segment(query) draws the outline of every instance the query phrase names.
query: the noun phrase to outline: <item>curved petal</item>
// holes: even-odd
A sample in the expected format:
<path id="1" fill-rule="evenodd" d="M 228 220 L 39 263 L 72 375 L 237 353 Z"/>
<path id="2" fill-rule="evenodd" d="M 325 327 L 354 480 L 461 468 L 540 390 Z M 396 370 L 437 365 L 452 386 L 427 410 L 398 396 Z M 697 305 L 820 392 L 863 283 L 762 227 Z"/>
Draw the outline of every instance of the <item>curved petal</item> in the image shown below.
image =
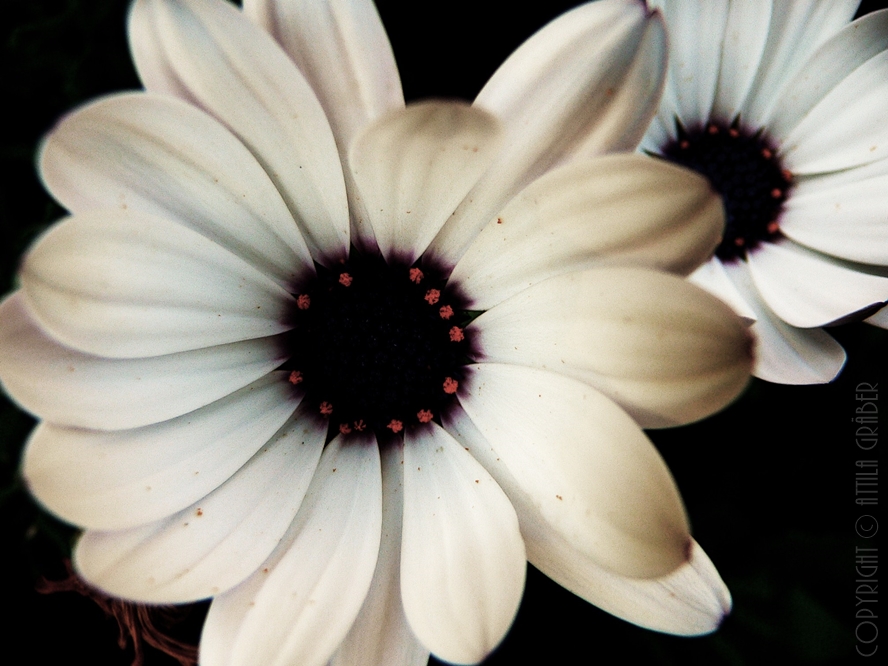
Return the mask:
<path id="1" fill-rule="evenodd" d="M 778 138 L 788 136 L 796 125 L 832 90 L 859 67 L 882 51 L 888 50 L 888 9 L 868 14 L 846 26 L 817 50 L 803 68 L 786 86 L 782 94 L 783 102 L 775 112 L 768 128 L 771 135 Z"/>
<path id="2" fill-rule="evenodd" d="M 483 361 L 531 366 L 570 376 L 590 384 L 622 406 L 643 428 L 680 425 L 704 418 L 730 403 L 748 383 L 752 362 L 752 339 L 739 318 L 723 302 L 680 278 L 641 269 L 603 268 L 560 275 L 532 286 L 481 315 L 472 324 Z"/>
<path id="3" fill-rule="evenodd" d="M 728 0 L 710 0 L 700 3 L 690 3 L 685 0 L 659 0 L 651 5 L 662 8 L 669 36 L 668 70 L 661 109 L 660 118 L 670 127 L 674 115 L 686 126 L 693 126 L 709 118 L 713 103 L 720 70 L 721 54 L 730 9 Z"/>
<path id="4" fill-rule="evenodd" d="M 163 356 L 137 359 L 108 359 L 85 354 L 61 345 L 43 331 L 27 310 L 21 292 L 17 292 L 0 304 L 0 373 L 5 391 L 25 409 L 57 425 L 108 430 L 134 428 L 171 419 L 209 404 L 247 385 L 276 368 L 288 357 L 281 336 L 263 338 Z"/>
<path id="5" fill-rule="evenodd" d="M 114 431 L 95 431 L 43 423 L 36 428 L 29 441 L 23 458 L 23 474 L 32 493 L 51 511 L 66 521 L 93 529 L 114 530 L 138 526 L 164 518 L 194 503 L 218 487 L 246 462 L 283 425 L 299 404 L 301 398 L 294 393 L 285 373 L 272 373 L 224 398 L 183 416 L 161 423 L 130 430 Z"/>
<path id="6" fill-rule="evenodd" d="M 78 543 L 74 553 L 75 566 L 82 577 L 97 587 L 113 595 L 146 603 L 184 603 L 218 595 L 240 583 L 255 571 L 275 548 L 297 513 L 321 455 L 326 433 L 324 428 L 297 415 L 288 421 L 248 462 L 220 487 L 180 512 L 157 522 L 121 531 L 87 531 Z"/>
<path id="7" fill-rule="evenodd" d="M 864 320 L 867 323 L 881 328 L 888 329 L 888 307 L 886 307 L 881 309 L 875 314 Z"/>
<path id="8" fill-rule="evenodd" d="M 426 102 L 409 106 L 404 110 L 392 113 L 371 126 L 356 139 L 350 150 L 349 164 L 366 208 L 380 250 L 387 261 L 396 257 L 410 265 L 419 257 L 494 158 L 500 141 L 496 118 L 485 112 L 456 102 Z"/>
<path id="9" fill-rule="evenodd" d="M 636 265 L 688 273 L 709 257 L 718 244 L 724 225 L 722 201 L 705 179 L 691 171 L 652 158 L 632 154 L 605 157 L 555 169 L 528 187 L 482 230 L 450 276 L 471 299 L 473 309 L 486 309 L 532 284 L 558 274 L 600 265 Z"/>
<path id="10" fill-rule="evenodd" d="M 751 322 L 755 320 L 755 313 L 737 289 L 727 274 L 721 260 L 714 257 L 701 266 L 686 278 L 692 283 L 714 295 L 727 304 L 744 320 Z"/>
<path id="11" fill-rule="evenodd" d="M 844 349 L 830 336 L 820 329 L 801 329 L 788 325 L 771 311 L 762 301 L 755 288 L 745 262 L 737 262 L 725 266 L 726 271 L 756 315 L 756 321 L 751 330 L 756 339 L 754 375 L 771 382 L 795 385 L 829 383 L 839 374 L 846 360 Z"/>
<path id="12" fill-rule="evenodd" d="M 401 559 L 402 596 L 408 621 L 415 634 L 435 655 L 446 661 L 463 664 L 478 663 L 499 644 L 514 620 L 523 592 L 526 568 L 526 555 L 514 509 L 505 494 L 482 466 L 439 426 L 433 423 L 430 427 L 405 436 L 404 457 L 404 516 Z"/>
<path id="13" fill-rule="evenodd" d="M 288 330 L 287 313 L 294 299 L 289 293 L 247 263 L 200 234 L 169 220 L 134 213 L 94 210 L 68 219 L 54 226 L 37 241 L 24 260 L 21 276 L 22 291 L 32 314 L 57 340 L 80 351 L 112 358 L 138 358 L 193 350 L 272 335 Z"/>
<path id="14" fill-rule="evenodd" d="M 856 271 L 824 255 L 819 255 L 789 241 L 765 243 L 747 255 L 749 272 L 762 299 L 775 314 L 792 326 L 803 328 L 822 326 L 874 305 L 888 301 L 888 278 Z"/>
<path id="15" fill-rule="evenodd" d="M 349 242 L 349 221 L 344 181 L 333 134 L 320 103 L 300 72 L 278 45 L 230 4 L 219 0 L 136 0 L 131 11 L 129 29 L 131 48 L 139 75 L 148 90 L 175 95 L 203 108 L 228 126 L 252 152 L 274 182 L 300 228 L 314 258 L 321 263 L 335 262 L 347 254 Z"/>
<path id="16" fill-rule="evenodd" d="M 470 376 L 461 384 L 459 398 L 463 408 L 496 453 L 497 465 L 502 465 L 530 497 L 544 519 L 577 549 L 606 569 L 624 576 L 651 578 L 666 575 L 685 561 L 689 540 L 687 521 L 678 491 L 664 463 L 636 423 L 616 405 L 593 388 L 574 379 L 542 370 L 517 366 L 485 363 L 470 367 Z"/>
<path id="17" fill-rule="evenodd" d="M 404 105 L 400 80 L 392 49 L 376 8 L 371 0 L 330 0 L 323 2 L 308 0 L 244 0 L 243 12 L 275 38 L 294 62 L 312 87 L 329 119 L 343 159 L 352 140 L 362 128 L 383 114 Z"/>
<path id="18" fill-rule="evenodd" d="M 825 2 L 818 0 L 794 0 L 790 2 L 773 1 L 766 46 L 759 64 L 756 77 L 741 111 L 741 115 L 749 126 L 756 127 L 767 126 L 785 99 L 782 90 L 783 86 L 799 72 L 818 47 L 842 29 L 852 19 L 860 0 L 832 0 Z"/>
<path id="19" fill-rule="evenodd" d="M 456 408 L 445 417 L 445 428 L 489 470 L 515 506 L 530 562 L 548 576 L 575 594 L 616 616 L 647 628 L 680 635 L 700 635 L 715 630 L 732 605 L 730 595 L 711 562 L 695 541 L 691 540 L 687 562 L 662 578 L 642 579 L 627 578 L 609 572 L 578 550 L 545 520 L 531 495 L 527 494 L 498 459 L 498 453 L 493 450 L 462 409 Z"/>
<path id="20" fill-rule="evenodd" d="M 780 231 L 794 241 L 825 254 L 853 261 L 878 265 L 888 265 L 888 215 L 885 204 L 885 193 L 888 189 L 888 158 L 869 165 L 844 172 L 799 179 L 791 196 L 784 205 L 784 210 L 780 218 Z"/>
<path id="21" fill-rule="evenodd" d="M 888 51 L 883 51 L 861 65 L 825 95 L 787 135 L 781 147 L 787 167 L 795 174 L 811 174 L 851 168 L 888 158 L 888 105 L 884 101 L 888 96 Z"/>
<path id="22" fill-rule="evenodd" d="M 655 111 L 664 75 L 666 43 L 660 15 L 649 13 L 643 4 L 629 0 L 604 0 L 583 5 L 562 15 L 529 39 L 499 68 L 476 99 L 475 105 L 494 113 L 505 125 L 504 147 L 492 168 L 472 191 L 430 247 L 431 255 L 447 266 L 454 265 L 477 232 L 522 188 L 559 163 L 619 150 L 634 150 Z"/>
<path id="23" fill-rule="evenodd" d="M 39 158 L 41 177 L 53 196 L 72 212 L 79 213 L 96 208 L 136 211 L 170 219 L 203 235 L 248 262 L 284 286 L 313 266 L 308 249 L 277 189 L 251 153 L 223 126 L 196 108 L 170 97 L 141 93 L 128 93 L 102 99 L 79 109 L 62 120 L 44 141 Z"/>
<path id="24" fill-rule="evenodd" d="M 375 442 L 350 442 L 345 446 L 341 437 L 336 437 L 325 449 L 302 506 L 277 548 L 253 575 L 238 586 L 214 599 L 204 626 L 200 648 L 202 666 L 217 666 L 253 663 L 268 666 L 300 665 L 319 666 L 327 662 L 352 625 L 368 593 L 379 553 L 382 515 L 381 475 L 378 449 Z"/>
<path id="25" fill-rule="evenodd" d="M 382 537 L 378 561 L 369 593 L 353 626 L 330 662 L 330 666 L 426 666 L 430 652 L 418 641 L 409 627 L 401 599 L 400 560 L 403 505 L 403 447 L 392 443 L 380 451 L 382 462 Z"/>
<path id="26" fill-rule="evenodd" d="M 773 0 L 745 0 L 741 2 L 730 2 L 720 59 L 720 67 L 712 114 L 725 120 L 732 121 L 740 112 L 754 80 L 767 42 L 773 4 Z M 667 15 L 667 24 L 671 20 Z"/>

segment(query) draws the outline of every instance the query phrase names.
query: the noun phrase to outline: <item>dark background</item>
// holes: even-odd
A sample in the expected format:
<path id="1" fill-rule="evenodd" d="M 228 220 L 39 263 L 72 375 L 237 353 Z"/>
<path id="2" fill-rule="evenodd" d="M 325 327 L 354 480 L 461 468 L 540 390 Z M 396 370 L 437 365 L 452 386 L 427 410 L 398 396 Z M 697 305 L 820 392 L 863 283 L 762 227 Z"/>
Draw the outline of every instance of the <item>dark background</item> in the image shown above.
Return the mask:
<path id="1" fill-rule="evenodd" d="M 637 662 L 653 664 L 841 664 L 854 662 L 854 546 L 872 545 L 855 538 L 854 521 L 863 511 L 854 504 L 855 460 L 879 457 L 858 452 L 853 439 L 854 388 L 859 382 L 879 383 L 888 396 L 888 332 L 856 323 L 831 330 L 848 351 L 849 363 L 838 381 L 826 386 L 786 387 L 755 380 L 743 398 L 722 413 L 690 427 L 649 433 L 676 477 L 693 524 L 695 537 L 706 548 L 734 595 L 734 613 L 715 635 L 697 639 L 677 638 L 643 630 L 613 618 L 562 589 L 531 568 L 524 600 L 512 632 L 486 663 L 499 665 L 540 662 L 556 664 Z M 0 28 L 4 106 L 0 200 L 0 295 L 14 288 L 17 258 L 46 226 L 64 213 L 44 192 L 36 176 L 33 157 L 37 143 L 58 116 L 79 103 L 106 92 L 139 87 L 127 50 L 124 26 L 125 0 L 4 0 Z M 0 622 L 0 660 L 8 664 L 54 664 L 63 660 L 127 666 L 134 653 L 117 648 L 117 627 L 92 601 L 73 593 L 38 595 L 33 587 L 42 576 L 63 577 L 62 561 L 75 532 L 39 510 L 26 494 L 17 475 L 20 450 L 34 421 L 0 396 L 0 595 L 7 617 Z M 379 1 L 378 5 L 393 44 L 408 100 L 433 96 L 472 99 L 500 62 L 537 28 L 576 3 L 557 0 L 520 4 L 460 0 L 443 3 Z M 171 632 L 196 641 L 203 607 L 183 611 Z M 149 649 L 146 665 L 177 663 Z M 883 3 L 863 3 L 862 13 L 880 7 Z"/>

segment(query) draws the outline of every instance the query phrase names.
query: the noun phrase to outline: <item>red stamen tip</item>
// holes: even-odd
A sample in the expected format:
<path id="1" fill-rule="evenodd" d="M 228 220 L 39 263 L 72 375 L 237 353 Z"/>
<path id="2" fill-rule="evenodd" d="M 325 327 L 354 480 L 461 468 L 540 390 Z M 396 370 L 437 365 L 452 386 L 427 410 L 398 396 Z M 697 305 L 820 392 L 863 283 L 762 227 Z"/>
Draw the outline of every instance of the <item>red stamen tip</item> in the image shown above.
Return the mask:
<path id="1" fill-rule="evenodd" d="M 359 420 L 354 422 L 354 429 L 359 432 L 363 432 L 366 428 L 367 427 L 364 421 L 363 420 Z"/>
<path id="2" fill-rule="evenodd" d="M 444 382 L 443 385 L 444 392 L 451 395 L 456 393 L 459 384 L 458 381 L 450 377 L 447 377 Z"/>
<path id="3" fill-rule="evenodd" d="M 436 289 L 431 289 L 427 291 L 427 292 L 424 298 L 430 305 L 435 305 L 439 301 L 440 295 L 440 291 Z"/>
<path id="4" fill-rule="evenodd" d="M 343 423 L 344 424 L 340 424 L 339 429 L 340 433 L 344 435 L 350 434 L 352 432 L 352 428 L 347 424 Z"/>
<path id="5" fill-rule="evenodd" d="M 730 137 L 735 138 L 739 137 L 739 132 L 737 129 L 731 128 L 730 130 L 729 128 L 729 133 Z"/>
<path id="6" fill-rule="evenodd" d="M 771 221 L 767 226 L 767 231 L 772 234 L 776 234 L 779 230 L 779 223 L 776 221 Z"/>
<path id="7" fill-rule="evenodd" d="M 410 268 L 409 273 L 410 280 L 418 285 L 421 282 L 424 276 L 423 272 L 419 268 L 413 267 L 415 268 Z"/>
<path id="8" fill-rule="evenodd" d="M 307 310 L 310 306 L 311 300 L 309 295 L 305 294 L 300 294 L 297 299 L 297 305 L 298 309 L 303 310 Z"/>
<path id="9" fill-rule="evenodd" d="M 453 309 L 450 305 L 446 305 L 439 308 L 439 313 L 441 318 L 446 320 L 451 318 L 454 313 Z"/>
<path id="10" fill-rule="evenodd" d="M 681 142 L 680 140 L 679 147 L 682 149 L 686 149 L 689 147 L 690 143 L 686 140 L 682 140 Z"/>
<path id="11" fill-rule="evenodd" d="M 710 125 L 707 130 L 709 134 L 714 135 L 719 133 L 719 128 L 715 125 Z"/>
<path id="12" fill-rule="evenodd" d="M 465 336 L 462 328 L 453 325 L 449 331 L 449 337 L 452 342 L 460 342 L 464 340 Z"/>
<path id="13" fill-rule="evenodd" d="M 320 413 L 325 416 L 331 415 L 333 411 L 333 407 L 331 403 L 325 401 L 320 404 Z"/>
<path id="14" fill-rule="evenodd" d="M 743 247 L 745 244 L 745 239 L 741 237 L 737 237 L 736 239 L 735 237 L 734 244 L 738 247 Z"/>
<path id="15" fill-rule="evenodd" d="M 403 430 L 403 423 L 398 420 L 392 419 L 386 427 L 394 433 L 398 433 Z"/>
<path id="16" fill-rule="evenodd" d="M 346 287 L 350 286 L 352 284 L 353 280 L 352 276 L 348 272 L 343 272 L 339 277 L 339 283 Z"/>
<path id="17" fill-rule="evenodd" d="M 784 179 L 788 183 L 792 182 L 793 176 L 791 171 L 787 169 L 785 169 L 781 172 Z"/>
<path id="18" fill-rule="evenodd" d="M 429 423 L 433 417 L 433 413 L 429 410 L 420 410 L 417 414 L 417 418 L 420 423 Z"/>
<path id="19" fill-rule="evenodd" d="M 301 371 L 295 370 L 291 372 L 289 378 L 289 382 L 294 385 L 297 385 L 303 382 L 303 377 Z"/>
<path id="20" fill-rule="evenodd" d="M 771 194 L 772 198 L 777 199 L 781 198 L 783 194 L 782 190 L 779 189 L 779 188 L 776 188 L 772 189 Z"/>
<path id="21" fill-rule="evenodd" d="M 773 153 L 770 149 L 766 148 L 763 148 L 761 152 L 762 156 L 766 159 L 771 159 L 773 155 Z"/>

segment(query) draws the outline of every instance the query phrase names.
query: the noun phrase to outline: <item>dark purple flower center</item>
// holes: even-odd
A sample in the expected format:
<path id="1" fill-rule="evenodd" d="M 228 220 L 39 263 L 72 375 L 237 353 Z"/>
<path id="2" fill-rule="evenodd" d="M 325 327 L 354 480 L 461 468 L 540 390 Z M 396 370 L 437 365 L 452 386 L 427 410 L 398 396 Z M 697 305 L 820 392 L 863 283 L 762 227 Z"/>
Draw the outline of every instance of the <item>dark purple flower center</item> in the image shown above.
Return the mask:
<path id="1" fill-rule="evenodd" d="M 453 404 L 467 363 L 472 362 L 470 337 L 465 327 L 472 317 L 465 309 L 465 300 L 447 285 L 442 272 L 432 265 L 387 263 L 379 256 L 365 256 L 353 250 L 350 258 L 333 269 L 317 266 L 317 274 L 298 288 L 292 318 L 294 327 L 289 336 L 290 359 L 285 366 L 296 389 L 305 391 L 305 401 L 319 416 L 329 420 L 329 436 L 372 431 L 381 439 L 401 432 L 404 428 L 438 419 L 444 410 Z"/>
<path id="2" fill-rule="evenodd" d="M 745 258 L 747 252 L 757 247 L 760 243 L 773 240 L 780 236 L 779 217 L 792 185 L 792 174 L 782 166 L 777 147 L 762 130 L 753 131 L 746 128 L 737 120 L 730 124 L 712 119 L 708 124 L 685 129 L 676 121 L 676 137 L 661 149 L 662 156 L 671 161 L 696 171 L 708 178 L 714 188 L 723 198 L 726 221 L 723 239 L 714 253 L 720 260 L 729 261 Z"/>

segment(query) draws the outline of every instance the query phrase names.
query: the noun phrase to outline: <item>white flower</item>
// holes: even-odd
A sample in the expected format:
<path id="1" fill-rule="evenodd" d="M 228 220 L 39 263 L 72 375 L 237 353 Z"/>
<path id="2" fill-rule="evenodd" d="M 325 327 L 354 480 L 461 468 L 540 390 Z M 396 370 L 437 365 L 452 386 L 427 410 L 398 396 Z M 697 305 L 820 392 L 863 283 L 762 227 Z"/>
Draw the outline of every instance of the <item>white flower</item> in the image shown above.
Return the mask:
<path id="1" fill-rule="evenodd" d="M 708 175 L 724 196 L 728 220 L 724 238 L 714 257 L 691 278 L 723 299 L 752 321 L 757 340 L 755 375 L 770 381 L 791 384 L 826 383 L 836 376 L 846 360 L 843 348 L 820 327 L 857 315 L 860 319 L 888 300 L 888 205 L 884 202 L 888 180 L 888 11 L 878 11 L 849 24 L 858 0 L 712 1 L 675 0 L 651 3 L 663 9 L 670 37 L 669 70 L 660 109 L 641 145 L 643 150 L 663 155 Z M 871 323 L 888 325 L 887 310 Z"/>
<path id="2" fill-rule="evenodd" d="M 25 449 L 24 474 L 34 495 L 59 517 L 87 528 L 74 553 L 79 574 L 108 593 L 142 602 L 174 603 L 214 597 L 201 641 L 201 664 L 420 664 L 433 652 L 449 662 L 476 663 L 498 644 L 512 622 L 523 590 L 526 560 L 585 599 L 642 626 L 685 635 L 712 631 L 730 606 L 729 594 L 710 561 L 690 537 L 685 513 L 669 472 L 636 423 L 675 426 L 724 407 L 745 386 L 751 361 L 746 329 L 727 307 L 695 286 L 651 267 L 687 273 L 713 251 L 722 223 L 720 202 L 702 177 L 635 154 L 575 160 L 634 145 L 652 113 L 662 76 L 663 25 L 637 2 L 609 0 L 578 8 L 535 35 L 501 67 L 473 107 L 437 101 L 404 108 L 392 54 L 374 7 L 368 0 L 245 2 L 245 13 L 270 31 L 285 50 L 222 0 L 136 0 L 130 20 L 131 48 L 147 92 L 114 95 L 83 107 L 61 121 L 42 146 L 39 170 L 50 192 L 74 214 L 48 231 L 24 258 L 20 290 L 0 304 L 0 375 L 9 394 L 42 420 Z"/>

